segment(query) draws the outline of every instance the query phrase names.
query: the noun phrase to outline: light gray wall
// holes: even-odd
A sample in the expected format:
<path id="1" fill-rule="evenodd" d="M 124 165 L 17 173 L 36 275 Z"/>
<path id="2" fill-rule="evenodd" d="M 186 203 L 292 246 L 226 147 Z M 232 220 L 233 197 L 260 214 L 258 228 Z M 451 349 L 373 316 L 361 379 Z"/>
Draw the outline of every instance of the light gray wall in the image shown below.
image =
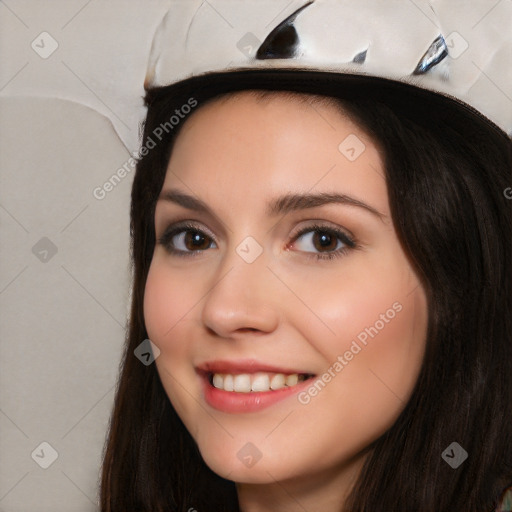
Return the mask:
<path id="1" fill-rule="evenodd" d="M 131 154 L 121 141 L 136 144 L 141 110 L 142 85 L 151 38 L 170 2 L 151 0 L 113 0 L 8 1 L 0 4 L 0 227 L 0 512 L 92 512 L 98 510 L 98 480 L 102 448 L 113 400 L 126 323 L 130 283 L 129 260 L 129 197 L 134 168 L 126 164 Z M 93 193 L 124 165 L 130 172 L 101 200 Z M 48 56 L 53 40 L 59 46 Z"/>

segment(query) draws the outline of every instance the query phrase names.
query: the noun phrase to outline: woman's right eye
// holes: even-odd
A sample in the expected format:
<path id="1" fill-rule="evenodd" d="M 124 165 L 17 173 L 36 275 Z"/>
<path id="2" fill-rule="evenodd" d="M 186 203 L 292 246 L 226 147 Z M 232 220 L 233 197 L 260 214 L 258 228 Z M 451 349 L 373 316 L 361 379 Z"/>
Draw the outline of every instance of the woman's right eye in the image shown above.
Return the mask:
<path id="1" fill-rule="evenodd" d="M 193 225 L 182 225 L 169 228 L 157 242 L 164 246 L 169 253 L 180 256 L 193 256 L 207 249 L 212 248 L 212 244 L 216 247 L 215 243 L 211 237 Z"/>

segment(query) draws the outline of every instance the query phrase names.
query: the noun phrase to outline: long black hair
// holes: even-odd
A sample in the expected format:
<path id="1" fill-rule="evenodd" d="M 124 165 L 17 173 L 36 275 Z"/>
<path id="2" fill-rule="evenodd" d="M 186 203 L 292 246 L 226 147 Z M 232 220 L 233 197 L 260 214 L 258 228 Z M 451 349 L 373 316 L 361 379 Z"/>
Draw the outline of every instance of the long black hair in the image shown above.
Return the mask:
<path id="1" fill-rule="evenodd" d="M 373 443 L 372 449 L 343 510 L 353 512 L 463 512 L 492 512 L 504 490 L 512 481 L 512 202 L 505 193 L 512 185 L 512 143 L 506 134 L 471 108 L 431 92 L 377 78 L 341 76 L 313 71 L 282 70 L 278 71 L 243 71 L 192 78 L 177 85 L 147 90 L 145 99 L 148 111 L 144 129 L 142 152 L 133 182 L 131 212 L 132 263 L 134 280 L 130 324 L 103 458 L 100 495 L 102 512 L 233 512 L 239 510 L 235 484 L 214 474 L 204 463 L 196 445 L 173 408 L 161 384 L 155 365 L 143 366 L 132 352 L 147 336 L 143 314 L 144 288 L 155 244 L 154 214 L 156 201 L 163 184 L 173 143 L 188 113 L 221 94 L 252 89 L 264 95 L 276 90 L 319 95 L 338 105 L 371 136 L 383 154 L 391 212 L 400 243 L 424 285 L 428 301 L 427 345 L 423 364 L 411 398 L 393 426 Z M 441 455 L 455 441 L 468 453 L 468 458 L 454 470 Z M 177 122 L 176 109 L 182 114 Z"/>

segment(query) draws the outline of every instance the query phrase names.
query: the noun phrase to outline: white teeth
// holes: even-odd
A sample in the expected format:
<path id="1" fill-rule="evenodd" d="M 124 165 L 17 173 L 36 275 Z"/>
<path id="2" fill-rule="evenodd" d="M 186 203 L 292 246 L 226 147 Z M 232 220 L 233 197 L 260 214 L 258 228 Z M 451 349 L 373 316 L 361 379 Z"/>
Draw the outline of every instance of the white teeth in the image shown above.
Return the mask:
<path id="1" fill-rule="evenodd" d="M 228 374 L 224 375 L 224 384 L 223 388 L 221 387 L 220 389 L 223 389 L 227 391 L 234 391 L 234 379 L 232 375 Z"/>
<path id="2" fill-rule="evenodd" d="M 285 380 L 285 376 L 282 374 L 275 374 L 270 383 L 270 386 L 272 390 L 276 390 L 285 387 L 286 384 Z"/>
<path id="3" fill-rule="evenodd" d="M 227 391 L 243 393 L 256 392 L 264 392 L 281 389 L 285 387 L 290 387 L 295 385 L 299 382 L 305 380 L 306 376 L 302 374 L 293 374 L 287 375 L 280 373 L 269 373 L 260 372 L 252 374 L 223 374 L 217 373 L 213 374 L 212 384 L 215 388 Z"/>
<path id="4" fill-rule="evenodd" d="M 234 376 L 234 391 L 238 392 L 242 392 L 246 393 L 251 391 L 251 378 L 249 374 L 240 374 Z"/>
<path id="5" fill-rule="evenodd" d="M 214 374 L 213 377 L 213 386 L 219 389 L 224 389 L 224 376 L 220 374 Z"/>
<path id="6" fill-rule="evenodd" d="M 252 391 L 268 391 L 269 389 L 269 382 L 270 380 L 268 374 L 260 373 L 261 374 L 256 374 L 253 376 L 251 388 Z"/>
<path id="7" fill-rule="evenodd" d="M 286 378 L 286 385 L 289 386 L 293 386 L 297 384 L 298 382 L 298 374 L 291 374 L 293 375 L 288 375 Z"/>

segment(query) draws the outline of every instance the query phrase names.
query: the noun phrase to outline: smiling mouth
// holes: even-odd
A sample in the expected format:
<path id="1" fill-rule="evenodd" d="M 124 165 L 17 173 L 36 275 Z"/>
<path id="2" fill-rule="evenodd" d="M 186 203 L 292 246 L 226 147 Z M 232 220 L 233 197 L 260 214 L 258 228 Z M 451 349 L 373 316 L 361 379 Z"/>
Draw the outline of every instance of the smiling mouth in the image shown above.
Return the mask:
<path id="1" fill-rule="evenodd" d="M 218 373 L 208 372 L 207 377 L 211 386 L 217 389 L 235 393 L 249 393 L 276 391 L 285 388 L 289 388 L 314 377 L 313 374 L 300 373 L 288 374 L 269 372 L 243 373 L 238 374 Z"/>

